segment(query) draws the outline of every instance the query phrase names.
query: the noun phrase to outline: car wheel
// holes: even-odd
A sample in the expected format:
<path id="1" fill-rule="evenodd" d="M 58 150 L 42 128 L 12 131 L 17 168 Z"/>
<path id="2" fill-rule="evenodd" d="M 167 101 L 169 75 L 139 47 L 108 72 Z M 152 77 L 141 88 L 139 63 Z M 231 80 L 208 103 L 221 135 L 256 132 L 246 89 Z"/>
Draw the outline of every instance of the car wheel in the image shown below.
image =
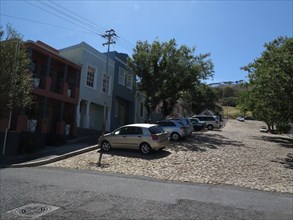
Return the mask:
<path id="1" fill-rule="evenodd" d="M 213 125 L 208 125 L 207 128 L 209 130 L 213 130 L 214 126 L 213 128 Z"/>
<path id="2" fill-rule="evenodd" d="M 110 151 L 111 150 L 111 146 L 109 142 L 107 141 L 103 141 L 101 145 L 101 149 L 104 151 Z"/>
<path id="3" fill-rule="evenodd" d="M 177 133 L 172 133 L 171 135 L 171 139 L 175 141 L 178 141 L 180 139 L 180 135 Z"/>
<path id="4" fill-rule="evenodd" d="M 150 153 L 152 149 L 150 145 L 147 143 L 143 143 L 140 145 L 140 149 L 141 153 L 142 153 L 146 155 Z"/>

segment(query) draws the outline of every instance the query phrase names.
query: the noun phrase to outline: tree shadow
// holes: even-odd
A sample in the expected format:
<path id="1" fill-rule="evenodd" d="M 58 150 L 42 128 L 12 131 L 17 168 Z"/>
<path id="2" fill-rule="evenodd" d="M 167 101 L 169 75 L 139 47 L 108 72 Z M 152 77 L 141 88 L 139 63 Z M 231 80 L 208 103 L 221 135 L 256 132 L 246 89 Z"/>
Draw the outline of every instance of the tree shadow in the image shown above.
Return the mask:
<path id="1" fill-rule="evenodd" d="M 293 155 L 292 153 L 288 153 L 286 158 L 282 158 L 275 160 L 271 161 L 274 162 L 276 162 L 284 165 L 284 167 L 289 169 L 293 169 Z"/>
<path id="2" fill-rule="evenodd" d="M 261 140 L 263 140 L 264 141 L 276 143 L 283 147 L 288 148 L 293 148 L 293 139 L 291 138 L 282 137 L 276 136 L 277 137 L 271 136 L 264 136 L 258 137 L 257 136 L 253 137 L 254 139 Z"/>
<path id="3" fill-rule="evenodd" d="M 173 150 L 178 151 L 191 151 L 204 152 L 208 150 L 209 149 L 219 149 L 220 147 L 224 147 L 228 145 L 231 145 L 237 147 L 242 147 L 246 146 L 243 143 L 236 141 L 231 140 L 219 134 L 207 135 L 206 135 L 202 133 L 198 133 L 196 134 L 188 137 L 182 140 L 178 141 L 173 141 L 171 142 L 169 147 Z"/>
<path id="4" fill-rule="evenodd" d="M 131 158 L 138 158 L 146 160 L 154 160 L 164 158 L 170 155 L 171 154 L 170 152 L 163 149 L 162 150 L 154 151 L 147 155 L 143 155 L 140 151 L 136 150 L 126 149 L 118 149 L 114 148 L 116 149 L 111 149 L 111 150 L 107 152 L 103 151 L 100 148 L 97 152 L 100 154 L 104 155 L 117 156 Z"/>

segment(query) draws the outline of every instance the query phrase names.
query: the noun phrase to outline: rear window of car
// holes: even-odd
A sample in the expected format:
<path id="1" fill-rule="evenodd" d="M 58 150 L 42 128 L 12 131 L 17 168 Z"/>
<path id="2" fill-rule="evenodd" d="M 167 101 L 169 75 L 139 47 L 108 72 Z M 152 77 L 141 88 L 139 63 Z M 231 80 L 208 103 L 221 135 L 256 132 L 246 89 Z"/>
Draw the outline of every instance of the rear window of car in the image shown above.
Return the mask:
<path id="1" fill-rule="evenodd" d="M 153 127 L 149 127 L 149 130 L 151 134 L 157 134 L 165 132 L 164 131 L 162 127 L 158 126 L 151 126 Z"/>
<path id="2" fill-rule="evenodd" d="M 160 121 L 155 123 L 163 127 L 167 127 L 176 126 L 172 121 Z"/>
<path id="3" fill-rule="evenodd" d="M 202 121 L 215 121 L 215 118 L 213 117 L 195 117 Z"/>
<path id="4" fill-rule="evenodd" d="M 186 126 L 185 125 L 183 122 L 179 121 L 178 120 L 178 124 L 182 126 Z"/>

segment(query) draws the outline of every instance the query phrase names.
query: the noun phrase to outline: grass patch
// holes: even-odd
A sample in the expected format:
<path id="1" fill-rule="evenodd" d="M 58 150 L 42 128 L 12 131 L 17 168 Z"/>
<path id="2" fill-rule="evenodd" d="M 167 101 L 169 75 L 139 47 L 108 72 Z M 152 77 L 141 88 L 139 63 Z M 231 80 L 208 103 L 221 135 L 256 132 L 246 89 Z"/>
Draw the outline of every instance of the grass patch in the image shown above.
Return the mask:
<path id="1" fill-rule="evenodd" d="M 235 118 L 241 115 L 243 115 L 238 107 L 224 106 L 222 106 L 223 110 L 224 117 L 227 117 L 228 114 L 229 118 Z M 250 117 L 252 116 L 252 112 L 248 111 L 245 116 L 250 116 Z"/>

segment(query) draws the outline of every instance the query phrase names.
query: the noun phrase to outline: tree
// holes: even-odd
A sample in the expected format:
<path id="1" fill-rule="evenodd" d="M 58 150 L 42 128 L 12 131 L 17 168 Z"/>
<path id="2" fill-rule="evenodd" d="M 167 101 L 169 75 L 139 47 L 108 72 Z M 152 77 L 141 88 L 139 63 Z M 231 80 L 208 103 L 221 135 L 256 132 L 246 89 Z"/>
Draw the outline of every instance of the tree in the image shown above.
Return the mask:
<path id="1" fill-rule="evenodd" d="M 149 115 L 154 111 L 157 105 L 162 102 L 163 104 L 163 112 L 165 116 L 171 113 L 176 102 L 181 96 L 183 92 L 188 90 L 194 87 L 194 85 L 199 83 L 201 79 L 206 79 L 210 76 L 212 76 L 213 70 L 213 65 L 209 59 L 209 54 L 201 54 L 197 56 L 194 56 L 195 49 L 183 45 L 178 48 L 175 40 L 173 39 L 168 42 L 164 42 L 162 43 L 157 40 L 150 44 L 146 41 L 142 42 L 140 40 L 137 44 L 131 59 L 129 61 L 130 68 L 136 73 L 139 78 L 138 88 L 144 92 L 146 96 L 145 106 Z"/>
<path id="2" fill-rule="evenodd" d="M 274 124 L 280 132 L 284 132 L 288 123 L 293 121 L 293 42 L 293 38 L 284 37 L 280 37 L 264 45 L 266 49 L 262 54 L 262 56 L 246 66 L 241 68 L 249 72 L 249 85 L 247 94 L 245 94 L 244 104 L 251 109 L 255 117 L 267 123 L 269 129 L 273 129 Z"/>
<path id="3" fill-rule="evenodd" d="M 31 76 L 28 71 L 29 63 L 30 61 L 26 50 L 21 43 L 23 42 L 21 36 L 9 25 L 7 25 L 6 30 L 6 37 L 4 41 L 3 39 L 5 34 L 1 26 L 0 33 L 0 48 L 1 52 L 0 56 L 1 60 L 0 77 L 0 116 L 5 116 L 11 110 L 18 110 L 30 105 L 32 101 L 31 94 Z"/>
<path id="4" fill-rule="evenodd" d="M 220 106 L 217 105 L 218 96 L 217 95 L 217 90 L 205 84 L 200 84 L 193 87 L 195 88 L 190 91 L 185 93 L 185 94 L 183 99 L 186 104 L 185 108 L 190 110 L 193 113 L 198 114 L 207 109 L 211 110 L 216 113 L 219 114 L 221 110 L 222 110 Z"/>

